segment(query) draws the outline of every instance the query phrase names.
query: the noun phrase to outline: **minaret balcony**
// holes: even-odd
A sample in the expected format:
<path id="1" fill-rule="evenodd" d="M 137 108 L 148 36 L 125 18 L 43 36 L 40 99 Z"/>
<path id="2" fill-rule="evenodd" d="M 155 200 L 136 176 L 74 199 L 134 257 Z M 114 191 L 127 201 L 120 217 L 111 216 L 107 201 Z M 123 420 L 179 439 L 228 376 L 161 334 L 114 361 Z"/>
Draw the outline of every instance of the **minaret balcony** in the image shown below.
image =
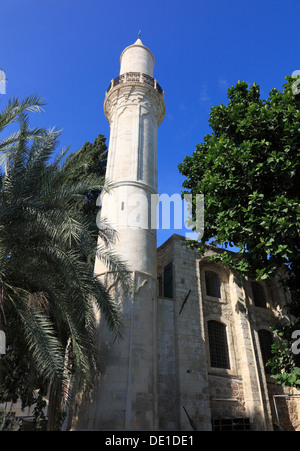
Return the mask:
<path id="1" fill-rule="evenodd" d="M 147 84 L 151 86 L 156 90 L 157 90 L 160 95 L 161 95 L 165 94 L 161 87 L 157 81 L 157 80 L 146 74 L 139 72 L 128 72 L 120 75 L 111 81 L 111 82 L 107 90 L 107 94 L 110 90 L 110 89 L 118 85 L 119 84 L 127 82 L 136 82 L 143 83 Z"/>

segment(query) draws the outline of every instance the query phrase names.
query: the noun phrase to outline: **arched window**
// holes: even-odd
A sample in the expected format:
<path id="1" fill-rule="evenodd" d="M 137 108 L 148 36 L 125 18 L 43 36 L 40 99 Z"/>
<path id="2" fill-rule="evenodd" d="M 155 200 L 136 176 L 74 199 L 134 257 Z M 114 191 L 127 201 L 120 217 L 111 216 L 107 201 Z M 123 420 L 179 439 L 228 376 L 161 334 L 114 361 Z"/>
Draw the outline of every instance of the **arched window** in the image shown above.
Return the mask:
<path id="1" fill-rule="evenodd" d="M 272 358 L 272 354 L 271 349 L 273 342 L 273 335 L 270 331 L 263 329 L 262 329 L 258 331 L 258 333 L 259 339 L 261 352 L 263 361 L 265 368 L 265 372 L 268 374 L 272 373 L 271 372 L 271 368 L 265 366 L 268 361 Z"/>
<path id="2" fill-rule="evenodd" d="M 210 359 L 211 367 L 230 369 L 229 355 L 226 329 L 226 325 L 218 321 L 211 320 L 207 322 L 208 330 L 209 345 L 210 355 Z"/>
<path id="3" fill-rule="evenodd" d="M 219 275 L 215 272 L 210 270 L 205 270 L 205 277 L 206 295 L 209 296 L 217 298 L 221 298 L 221 283 Z"/>
<path id="4" fill-rule="evenodd" d="M 258 282 L 252 282 L 251 285 L 253 297 L 253 301 L 255 305 L 255 306 L 260 307 L 266 308 L 266 301 L 264 289 L 262 285 Z"/>

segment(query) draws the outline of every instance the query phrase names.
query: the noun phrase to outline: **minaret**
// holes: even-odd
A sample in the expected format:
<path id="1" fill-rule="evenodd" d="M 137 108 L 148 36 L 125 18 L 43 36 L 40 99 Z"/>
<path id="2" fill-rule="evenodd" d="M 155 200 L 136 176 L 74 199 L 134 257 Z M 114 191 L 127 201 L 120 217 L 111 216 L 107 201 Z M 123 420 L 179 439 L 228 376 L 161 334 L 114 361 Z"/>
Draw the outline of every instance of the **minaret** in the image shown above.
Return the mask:
<path id="1" fill-rule="evenodd" d="M 118 294 L 107 270 L 98 259 L 95 263 L 95 275 L 104 278 L 122 313 L 125 327 L 125 336 L 123 341 L 113 343 L 100 319 L 100 349 L 105 355 L 105 373 L 101 376 L 98 387 L 90 403 L 86 405 L 79 418 L 79 428 L 94 430 L 156 430 L 158 426 L 156 389 L 157 385 L 156 351 L 157 303 L 157 245 L 155 228 L 151 229 L 151 195 L 157 194 L 157 129 L 164 117 L 165 111 L 164 94 L 160 86 L 153 77 L 154 58 L 150 50 L 143 45 L 139 35 L 137 41 L 122 52 L 120 59 L 120 75 L 112 80 L 105 96 L 104 107 L 105 115 L 110 125 L 110 135 L 106 179 L 110 187 L 110 191 L 103 195 L 101 214 L 117 232 L 115 251 L 126 263 L 132 273 L 135 289 L 131 297 Z"/>

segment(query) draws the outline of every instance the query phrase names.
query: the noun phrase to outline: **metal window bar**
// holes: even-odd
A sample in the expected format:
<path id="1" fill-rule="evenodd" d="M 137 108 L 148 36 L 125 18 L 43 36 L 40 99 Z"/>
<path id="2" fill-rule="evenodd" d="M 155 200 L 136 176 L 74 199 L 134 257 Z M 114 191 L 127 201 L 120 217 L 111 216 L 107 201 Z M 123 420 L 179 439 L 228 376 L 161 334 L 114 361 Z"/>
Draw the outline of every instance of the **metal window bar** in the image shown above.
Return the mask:
<path id="1" fill-rule="evenodd" d="M 220 278 L 218 274 L 213 271 L 207 270 L 205 272 L 205 276 L 206 294 L 209 296 L 217 298 L 221 298 L 221 287 Z"/>
<path id="2" fill-rule="evenodd" d="M 273 395 L 273 400 L 275 411 L 276 417 L 278 424 L 279 431 L 280 430 L 282 430 L 279 418 L 278 409 L 276 401 L 275 397 L 276 398 L 300 398 L 300 394 L 298 395 Z"/>
<path id="3" fill-rule="evenodd" d="M 226 325 L 220 322 L 213 320 L 209 320 L 207 326 L 208 324 L 208 332 L 210 355 L 210 359 L 211 367 L 219 368 L 230 369 L 229 353 L 228 348 L 226 329 Z"/>
<path id="4" fill-rule="evenodd" d="M 212 427 L 213 431 L 249 431 L 250 429 L 250 422 L 249 418 L 234 418 L 232 419 L 220 419 L 212 420 Z"/>

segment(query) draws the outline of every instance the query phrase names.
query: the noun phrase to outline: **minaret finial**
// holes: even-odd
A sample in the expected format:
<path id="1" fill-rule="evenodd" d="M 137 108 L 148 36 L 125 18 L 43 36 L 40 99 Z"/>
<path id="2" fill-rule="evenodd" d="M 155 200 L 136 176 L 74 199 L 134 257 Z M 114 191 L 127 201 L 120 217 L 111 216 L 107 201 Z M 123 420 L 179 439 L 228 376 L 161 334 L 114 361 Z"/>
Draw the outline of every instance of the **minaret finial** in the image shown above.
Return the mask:
<path id="1" fill-rule="evenodd" d="M 141 30 L 139 30 L 138 36 L 138 40 L 139 38 L 140 40 Z"/>

